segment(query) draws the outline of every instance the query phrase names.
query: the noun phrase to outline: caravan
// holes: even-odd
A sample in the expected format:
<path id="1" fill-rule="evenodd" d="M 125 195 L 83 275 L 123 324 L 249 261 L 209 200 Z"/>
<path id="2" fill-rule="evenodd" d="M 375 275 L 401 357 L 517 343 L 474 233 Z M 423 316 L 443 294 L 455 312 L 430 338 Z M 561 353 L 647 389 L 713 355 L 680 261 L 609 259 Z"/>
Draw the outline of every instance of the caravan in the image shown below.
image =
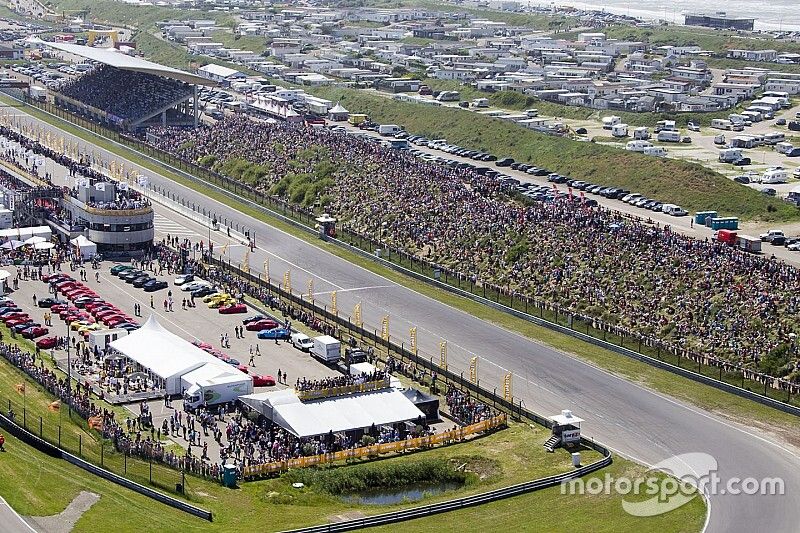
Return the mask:
<path id="1" fill-rule="evenodd" d="M 647 155 L 659 157 L 667 157 L 667 149 L 661 146 L 651 146 L 644 148 L 643 153 Z"/>
<path id="2" fill-rule="evenodd" d="M 634 129 L 633 136 L 634 140 L 647 140 L 651 137 L 647 127 L 638 127 Z"/>
<path id="3" fill-rule="evenodd" d="M 787 183 L 789 178 L 789 174 L 787 170 L 780 167 L 772 167 L 765 171 L 762 177 L 762 183 L 767 184 L 780 184 Z"/>
<path id="4" fill-rule="evenodd" d="M 644 152 L 648 148 L 654 146 L 650 142 L 643 140 L 633 140 L 627 142 L 625 149 L 628 151 L 639 152 Z"/>
<path id="5" fill-rule="evenodd" d="M 681 139 L 680 132 L 676 130 L 663 130 L 658 133 L 656 140 L 660 142 L 680 142 Z"/>

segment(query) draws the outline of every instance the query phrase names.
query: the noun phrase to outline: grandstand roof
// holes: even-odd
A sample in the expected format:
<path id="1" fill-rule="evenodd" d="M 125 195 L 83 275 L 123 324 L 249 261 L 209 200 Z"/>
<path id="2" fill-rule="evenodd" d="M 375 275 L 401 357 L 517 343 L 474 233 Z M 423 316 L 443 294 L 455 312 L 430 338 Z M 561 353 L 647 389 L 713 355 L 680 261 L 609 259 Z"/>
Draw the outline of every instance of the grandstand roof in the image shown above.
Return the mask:
<path id="1" fill-rule="evenodd" d="M 217 85 L 213 81 L 191 73 L 165 66 L 137 57 L 127 55 L 112 48 L 100 48 L 64 43 L 36 41 L 40 44 L 120 69 L 139 72 L 173 79 L 192 84 L 207 85 Z"/>

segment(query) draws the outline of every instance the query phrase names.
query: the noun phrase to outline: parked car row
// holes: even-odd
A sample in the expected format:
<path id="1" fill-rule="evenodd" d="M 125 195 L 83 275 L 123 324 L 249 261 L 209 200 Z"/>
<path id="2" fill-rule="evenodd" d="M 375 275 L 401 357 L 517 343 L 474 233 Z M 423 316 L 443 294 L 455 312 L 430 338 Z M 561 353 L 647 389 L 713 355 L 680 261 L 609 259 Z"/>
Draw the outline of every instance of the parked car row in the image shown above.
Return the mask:
<path id="1" fill-rule="evenodd" d="M 10 329 L 16 333 L 21 334 L 24 338 L 33 339 L 40 337 L 48 333 L 48 329 L 37 322 L 19 307 L 14 302 L 11 298 L 3 297 L 0 300 L 0 320 Z"/>
<path id="2" fill-rule="evenodd" d="M 132 285 L 137 288 L 141 288 L 146 292 L 155 292 L 168 286 L 167 281 L 159 280 L 150 274 L 142 270 L 136 269 L 129 265 L 123 265 L 119 264 L 111 268 L 110 273 L 118 277 L 127 283 Z"/>

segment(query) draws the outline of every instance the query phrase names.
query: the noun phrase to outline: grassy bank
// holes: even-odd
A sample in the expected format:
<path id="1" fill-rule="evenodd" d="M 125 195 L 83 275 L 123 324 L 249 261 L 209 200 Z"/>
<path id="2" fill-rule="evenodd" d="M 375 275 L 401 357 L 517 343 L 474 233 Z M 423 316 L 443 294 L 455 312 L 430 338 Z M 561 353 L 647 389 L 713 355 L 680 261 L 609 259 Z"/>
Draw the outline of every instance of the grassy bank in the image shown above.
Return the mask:
<path id="1" fill-rule="evenodd" d="M 211 523 L 190 516 L 91 475 L 63 461 L 52 458 L 9 436 L 6 443 L 7 452 L 0 457 L 0 485 L 15 488 L 2 494 L 11 506 L 24 516 L 45 516 L 60 513 L 82 489 L 100 495 L 99 501 L 80 518 L 73 531 L 113 531 L 121 533 L 157 530 L 166 532 L 205 531 L 273 531 L 308 524 L 319 524 L 337 518 L 323 502 L 327 497 L 311 498 L 308 490 L 269 486 L 265 483 L 249 483 L 235 491 L 217 485 L 194 483 L 205 496 L 196 504 L 213 511 L 215 520 Z M 633 518 L 622 511 L 622 496 L 564 496 L 557 488 L 524 495 L 493 504 L 417 520 L 400 527 L 409 531 L 487 531 L 488 520 L 496 516 L 509 530 L 524 531 L 531 523 L 554 523 L 569 508 L 570 527 L 594 531 L 633 532 L 658 529 L 662 533 L 696 532 L 701 530 L 706 508 L 699 498 L 668 514 L 652 518 Z M 643 468 L 624 460 L 617 460 L 608 472 L 642 475 Z M 349 505 L 341 511 L 352 517 L 362 516 L 364 507 Z M 309 520 L 301 522 L 291 519 L 292 510 L 301 507 Z M 384 512 L 385 507 L 372 505 L 366 511 L 370 513 Z M 288 496 L 304 499 L 302 503 L 284 503 Z"/>
<path id="2" fill-rule="evenodd" d="M 492 152 L 499 157 L 508 156 L 584 180 L 626 188 L 663 201 L 678 204 L 691 211 L 712 209 L 730 215 L 737 215 L 746 220 L 780 221 L 800 218 L 800 211 L 776 198 L 768 198 L 754 190 L 731 181 L 719 174 L 698 164 L 626 152 L 610 147 L 578 142 L 525 130 L 514 124 L 463 110 L 446 108 L 423 108 L 415 104 L 399 102 L 390 99 L 346 89 L 324 88 L 315 93 L 334 101 L 339 101 L 353 112 L 365 112 L 376 122 L 402 124 L 408 131 L 432 138 L 444 138 L 461 146 Z"/>
<path id="3" fill-rule="evenodd" d="M 134 152 L 33 108 L 26 107 L 24 112 L 53 125 L 182 185 L 189 187 L 219 202 L 234 208 L 246 215 L 265 222 L 300 239 L 415 291 L 482 319 L 541 342 L 599 367 L 610 371 L 624 378 L 644 385 L 654 390 L 688 402 L 768 432 L 778 431 L 790 441 L 800 442 L 800 432 L 796 417 L 656 368 L 539 326 L 437 288 L 379 265 L 372 261 L 320 240 L 258 210 L 243 202 L 236 201 L 208 186 L 204 186 L 168 170 Z M 7 97 L 0 95 L 0 101 L 11 102 Z"/>

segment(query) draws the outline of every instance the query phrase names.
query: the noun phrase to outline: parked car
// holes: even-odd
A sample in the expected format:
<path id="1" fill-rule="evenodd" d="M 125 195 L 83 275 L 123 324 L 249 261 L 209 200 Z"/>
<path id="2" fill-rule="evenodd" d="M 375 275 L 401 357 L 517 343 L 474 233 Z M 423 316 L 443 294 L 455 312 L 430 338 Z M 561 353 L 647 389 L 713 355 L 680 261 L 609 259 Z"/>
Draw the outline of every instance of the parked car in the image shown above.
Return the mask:
<path id="1" fill-rule="evenodd" d="M 252 375 L 253 381 L 253 387 L 275 386 L 277 380 L 273 376 L 269 375 L 256 375 Z"/>
<path id="2" fill-rule="evenodd" d="M 263 319 L 267 318 L 260 314 L 256 314 L 250 316 L 243 319 L 242 320 L 242 325 L 246 325 L 252 322 L 255 322 L 261 320 L 265 320 Z"/>
<path id="3" fill-rule="evenodd" d="M 267 330 L 263 330 L 258 333 L 257 336 L 260 339 L 285 339 L 289 338 L 291 333 L 290 330 L 282 327 Z"/>
<path id="4" fill-rule="evenodd" d="M 243 313 L 247 312 L 247 306 L 242 303 L 236 303 L 229 305 L 218 308 L 218 312 L 221 314 L 234 314 Z"/>
<path id="5" fill-rule="evenodd" d="M 190 274 L 184 274 L 186 275 L 182 275 L 175 278 L 174 283 L 177 286 L 183 285 L 185 283 L 191 282 L 195 279 L 194 275 Z"/>
<path id="6" fill-rule="evenodd" d="M 118 276 L 126 271 L 133 269 L 133 267 L 129 265 L 118 264 L 112 267 L 111 266 L 110 273 L 113 275 Z"/>
<path id="7" fill-rule="evenodd" d="M 36 346 L 41 349 L 48 349 L 53 348 L 57 345 L 58 341 L 58 337 L 52 336 L 54 337 L 48 337 L 42 338 L 36 341 Z"/>
<path id="8" fill-rule="evenodd" d="M 264 319 L 255 321 L 246 324 L 245 329 L 249 331 L 259 331 L 277 328 L 280 325 L 275 320 L 267 319 Z"/>
<path id="9" fill-rule="evenodd" d="M 145 284 L 143 288 L 145 292 L 154 292 L 162 289 L 167 288 L 168 285 L 166 281 L 158 280 L 153 280 Z"/>
<path id="10" fill-rule="evenodd" d="M 40 299 L 37 303 L 38 307 L 43 308 L 50 308 L 55 305 L 66 303 L 64 300 L 60 300 L 52 297 L 47 297 L 49 298 L 44 298 Z"/>
<path id="11" fill-rule="evenodd" d="M 133 281 L 132 285 L 136 288 L 141 288 L 145 285 L 151 281 L 157 279 L 153 277 L 148 275 L 145 275 L 140 277 Z"/>

